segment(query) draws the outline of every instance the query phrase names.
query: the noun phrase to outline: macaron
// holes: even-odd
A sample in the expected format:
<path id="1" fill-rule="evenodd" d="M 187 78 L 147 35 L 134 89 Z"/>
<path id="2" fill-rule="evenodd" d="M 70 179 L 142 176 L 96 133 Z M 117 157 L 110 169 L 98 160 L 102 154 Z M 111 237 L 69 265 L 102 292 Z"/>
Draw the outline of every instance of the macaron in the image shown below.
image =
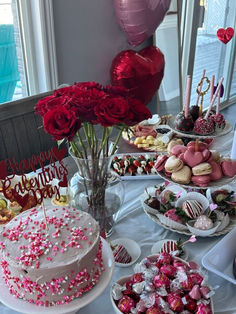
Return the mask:
<path id="1" fill-rule="evenodd" d="M 165 164 L 165 169 L 166 171 L 171 173 L 179 171 L 181 168 L 182 170 L 183 165 L 183 161 L 178 158 L 177 157 L 173 155 L 174 156 L 170 156 L 167 160 Z"/>
<path id="2" fill-rule="evenodd" d="M 209 162 L 212 168 L 212 173 L 211 171 L 210 177 L 211 181 L 216 181 L 222 178 L 223 174 L 221 168 L 221 166 L 217 163 L 214 161 L 210 161 L 212 162 Z"/>
<path id="3" fill-rule="evenodd" d="M 191 181 L 192 181 L 194 185 L 198 186 L 202 187 L 200 186 L 204 187 L 208 186 L 208 185 L 210 182 L 210 176 L 208 175 L 200 175 L 196 176 L 192 176 Z"/>
<path id="4" fill-rule="evenodd" d="M 172 147 L 171 151 L 171 155 L 175 155 L 177 157 L 181 154 L 185 152 L 187 149 L 185 146 L 181 145 L 174 145 L 176 146 Z"/>
<path id="5" fill-rule="evenodd" d="M 167 177 L 171 177 L 172 173 L 171 172 L 167 172 L 165 169 L 165 174 Z"/>
<path id="6" fill-rule="evenodd" d="M 236 161 L 228 160 L 223 160 L 221 163 L 221 167 L 224 175 L 228 177 L 234 177 L 236 174 Z"/>
<path id="7" fill-rule="evenodd" d="M 167 152 L 170 156 L 171 152 L 171 149 L 176 145 L 184 145 L 183 141 L 180 139 L 172 139 L 169 143 L 167 147 Z"/>
<path id="8" fill-rule="evenodd" d="M 158 171 L 160 172 L 161 171 L 164 169 L 166 161 L 168 158 L 168 156 L 166 155 L 162 155 L 158 156 L 158 157 L 154 165 L 154 168 Z"/>
<path id="9" fill-rule="evenodd" d="M 182 184 L 189 184 L 191 180 L 192 172 L 189 166 L 184 165 L 182 169 L 176 172 L 172 173 L 171 178 L 174 182 Z"/>
<path id="10" fill-rule="evenodd" d="M 212 168 L 210 163 L 204 162 L 198 165 L 193 167 L 192 169 L 193 175 L 197 176 L 201 175 L 205 175 L 213 173 L 212 172 Z"/>

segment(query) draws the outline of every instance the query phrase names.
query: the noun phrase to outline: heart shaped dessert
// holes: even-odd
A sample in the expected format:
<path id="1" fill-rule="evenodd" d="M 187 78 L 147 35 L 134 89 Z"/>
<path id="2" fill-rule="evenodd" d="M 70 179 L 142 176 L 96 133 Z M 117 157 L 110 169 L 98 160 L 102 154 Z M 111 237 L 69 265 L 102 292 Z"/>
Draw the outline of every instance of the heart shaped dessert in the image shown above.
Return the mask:
<path id="1" fill-rule="evenodd" d="M 187 165 L 191 167 L 191 168 L 203 162 L 203 156 L 201 152 L 196 152 L 194 151 L 194 147 L 189 147 L 189 148 L 184 154 L 184 159 Z"/>
<path id="2" fill-rule="evenodd" d="M 192 173 L 190 168 L 189 167 L 185 165 L 182 169 L 176 172 L 172 173 L 171 178 L 174 182 L 182 184 L 189 184 L 190 182 Z"/>
<path id="3" fill-rule="evenodd" d="M 185 146 L 181 145 L 178 145 L 174 146 L 171 150 L 171 154 L 177 156 L 178 158 L 180 154 L 185 152 L 187 149 Z"/>
<path id="4" fill-rule="evenodd" d="M 225 160 L 221 163 L 221 167 L 224 175 L 228 177 L 232 177 L 236 175 L 236 161 L 226 160 Z"/>
<path id="5" fill-rule="evenodd" d="M 182 170 L 183 165 L 183 161 L 178 158 L 177 157 L 173 155 L 174 156 L 170 156 L 167 160 L 165 164 L 165 169 L 166 171 L 171 173 L 179 171 L 181 168 Z"/>

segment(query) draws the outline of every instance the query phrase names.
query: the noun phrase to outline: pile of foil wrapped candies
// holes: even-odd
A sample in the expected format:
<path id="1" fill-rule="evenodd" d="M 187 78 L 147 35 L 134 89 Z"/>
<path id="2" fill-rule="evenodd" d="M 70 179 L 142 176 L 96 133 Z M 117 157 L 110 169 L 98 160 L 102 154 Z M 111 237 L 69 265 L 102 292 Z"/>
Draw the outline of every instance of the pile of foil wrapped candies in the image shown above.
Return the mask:
<path id="1" fill-rule="evenodd" d="M 142 314 L 140 313 L 151 314 L 178 313 L 187 314 L 191 313 L 204 314 L 213 314 L 211 297 L 214 293 L 213 289 L 206 285 L 207 276 L 198 266 L 195 262 L 186 262 L 167 253 L 160 254 L 147 257 L 140 263 L 136 265 L 134 269 L 135 273 L 129 276 L 127 280 L 124 284 L 115 283 L 112 287 L 111 294 L 115 304 L 121 313 Z"/>

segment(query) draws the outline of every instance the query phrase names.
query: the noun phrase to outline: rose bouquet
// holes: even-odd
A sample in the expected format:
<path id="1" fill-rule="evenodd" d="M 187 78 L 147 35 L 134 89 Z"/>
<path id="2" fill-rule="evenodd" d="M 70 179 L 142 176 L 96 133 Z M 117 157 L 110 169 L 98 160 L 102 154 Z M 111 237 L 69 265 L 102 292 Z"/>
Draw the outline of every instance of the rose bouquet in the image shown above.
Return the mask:
<path id="1" fill-rule="evenodd" d="M 64 140 L 68 141 L 70 149 L 69 150 L 76 162 L 79 168 L 79 173 L 82 178 L 86 194 L 87 209 L 96 219 L 96 213 L 104 214 L 105 207 L 105 192 L 108 181 L 108 161 L 110 156 L 116 151 L 119 140 L 123 130 L 140 122 L 151 117 L 151 113 L 143 103 L 137 99 L 129 97 L 126 90 L 120 87 L 110 86 L 103 86 L 94 82 L 85 82 L 81 83 L 76 83 L 72 86 L 64 87 L 56 90 L 50 95 L 40 100 L 35 107 L 36 113 L 42 116 L 45 131 L 53 136 L 54 140 L 60 142 Z M 115 141 L 111 144 L 110 140 L 114 129 L 116 130 Z"/>

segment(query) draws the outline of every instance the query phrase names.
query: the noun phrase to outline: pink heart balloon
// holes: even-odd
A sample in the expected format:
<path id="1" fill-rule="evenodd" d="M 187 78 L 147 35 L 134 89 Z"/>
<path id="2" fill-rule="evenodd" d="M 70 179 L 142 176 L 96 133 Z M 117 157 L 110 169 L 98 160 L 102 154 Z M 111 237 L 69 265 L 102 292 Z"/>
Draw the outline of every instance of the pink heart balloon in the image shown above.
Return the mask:
<path id="1" fill-rule="evenodd" d="M 164 18 L 166 13 L 169 8 L 171 0 L 114 0 L 114 6 L 117 18 L 119 23 L 121 27 L 125 33 L 128 41 L 130 45 L 135 47 L 145 41 L 148 37 L 152 35 Z"/>

